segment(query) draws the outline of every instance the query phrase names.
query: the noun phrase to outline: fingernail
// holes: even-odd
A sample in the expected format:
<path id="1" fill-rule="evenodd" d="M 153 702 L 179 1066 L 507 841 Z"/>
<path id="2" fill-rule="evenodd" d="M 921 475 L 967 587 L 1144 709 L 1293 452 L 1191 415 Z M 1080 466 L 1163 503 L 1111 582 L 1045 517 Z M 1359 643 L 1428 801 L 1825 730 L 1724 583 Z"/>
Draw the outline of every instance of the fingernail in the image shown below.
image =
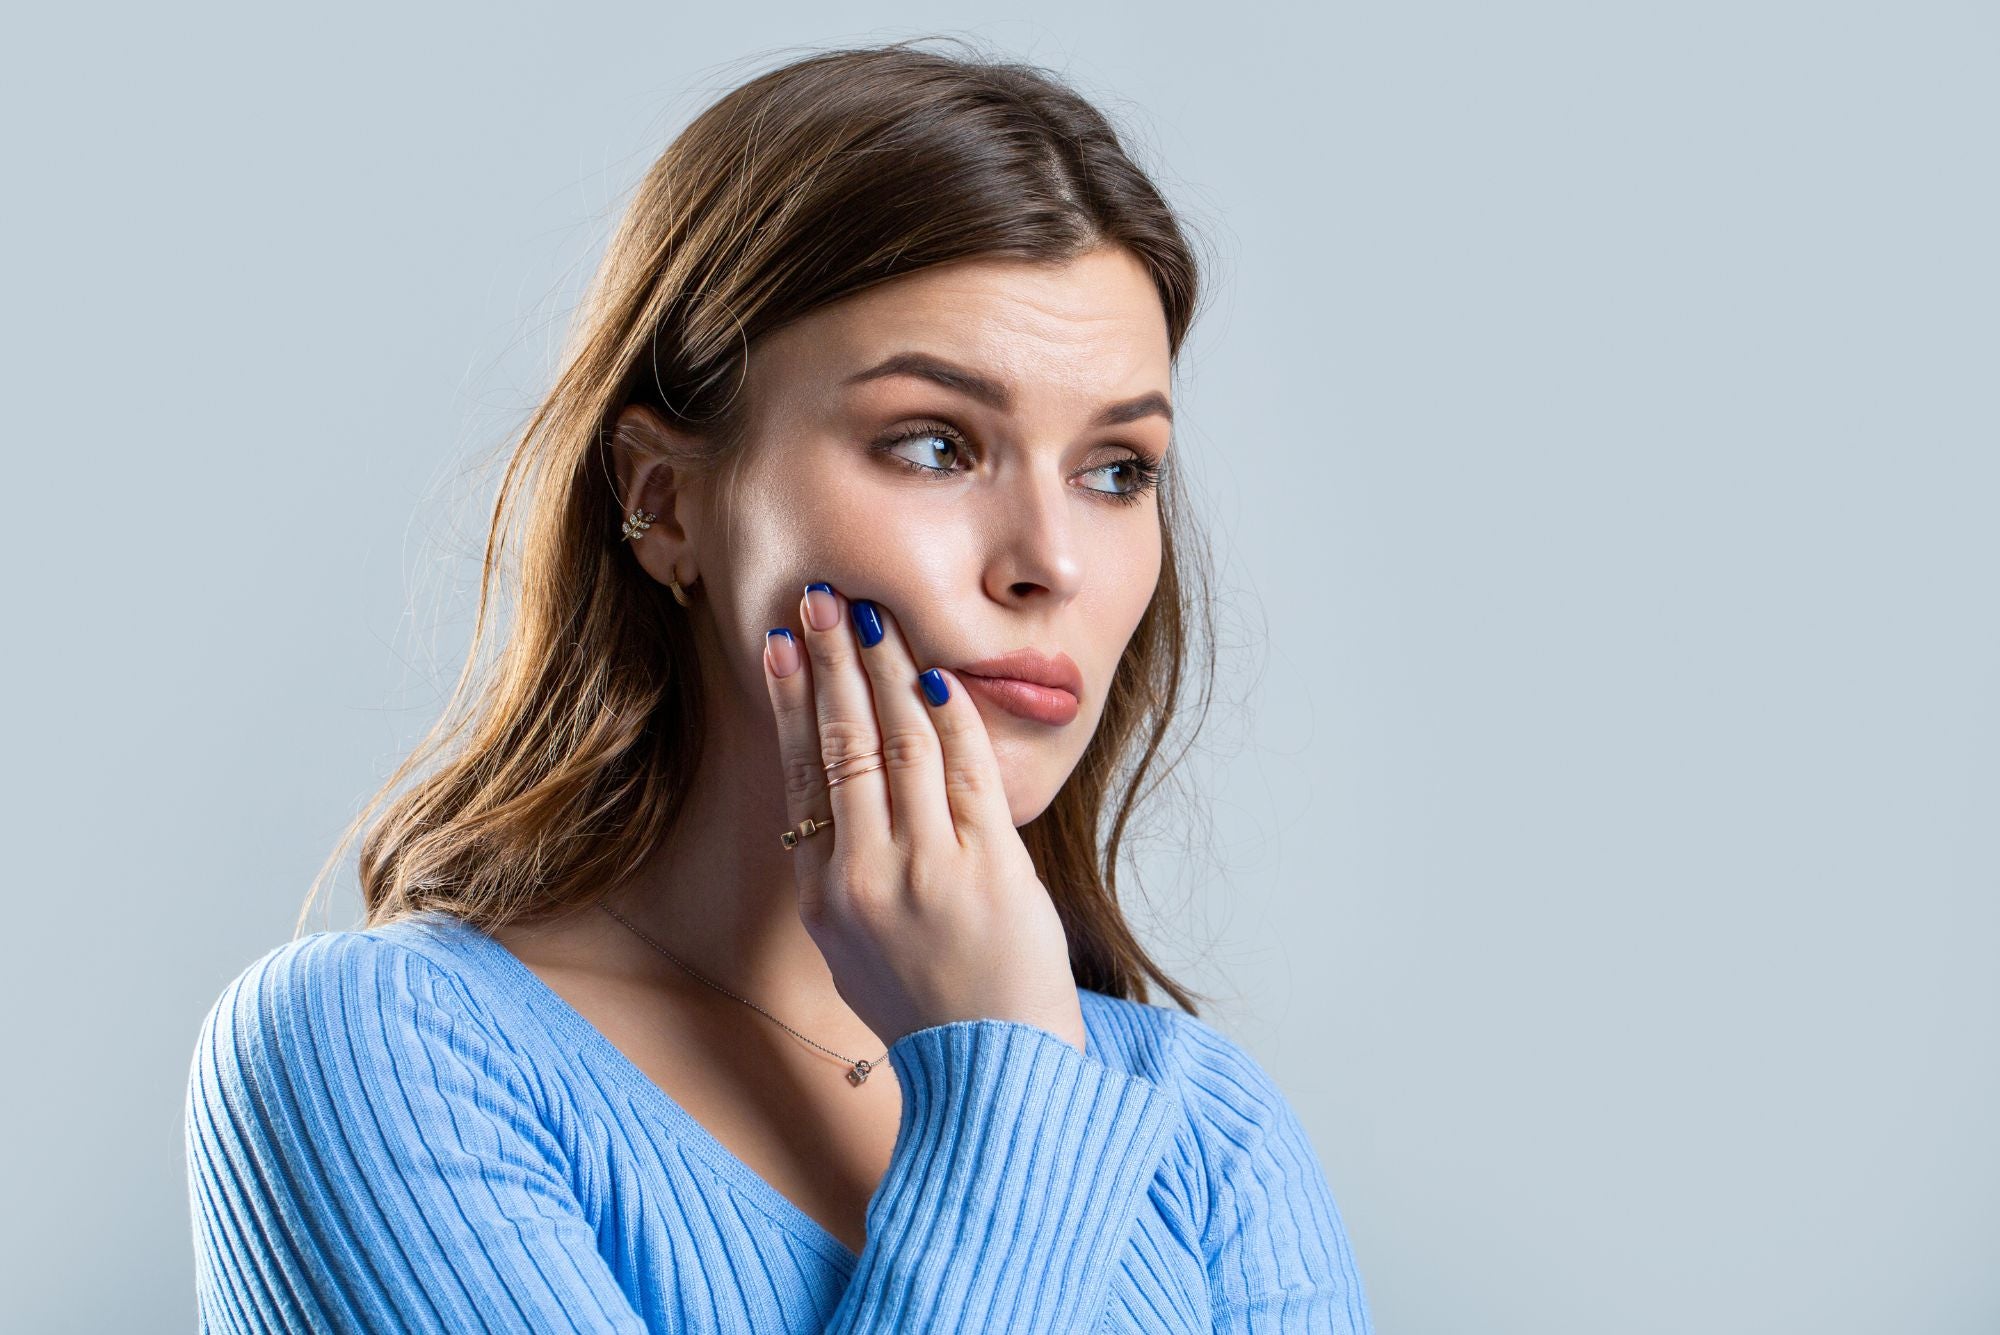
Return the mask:
<path id="1" fill-rule="evenodd" d="M 949 698 L 949 688 L 945 678 L 937 669 L 933 668 L 920 674 L 919 680 L 928 703 L 933 707 L 942 706 Z"/>
<path id="2" fill-rule="evenodd" d="M 773 675 L 779 678 L 787 677 L 797 670 L 799 663 L 798 648 L 795 640 L 788 628 L 778 627 L 767 632 L 766 645 L 767 655 Z"/>
<path id="3" fill-rule="evenodd" d="M 852 619 L 863 646 L 871 647 L 880 642 L 884 633 L 874 604 L 867 600 L 857 600 L 852 603 L 851 610 Z"/>
<path id="4" fill-rule="evenodd" d="M 832 629 L 837 623 L 837 604 L 830 585 L 823 582 L 815 582 L 806 587 L 807 618 L 814 628 L 822 631 Z"/>

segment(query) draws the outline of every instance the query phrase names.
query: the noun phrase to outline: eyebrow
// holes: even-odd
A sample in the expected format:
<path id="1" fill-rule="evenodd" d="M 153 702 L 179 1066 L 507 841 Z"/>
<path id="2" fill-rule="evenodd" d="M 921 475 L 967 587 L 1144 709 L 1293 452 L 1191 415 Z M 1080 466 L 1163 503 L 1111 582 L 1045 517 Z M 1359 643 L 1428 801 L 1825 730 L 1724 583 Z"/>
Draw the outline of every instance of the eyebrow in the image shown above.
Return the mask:
<path id="1" fill-rule="evenodd" d="M 1002 413 L 1010 409 L 1012 398 L 1008 388 L 1002 383 L 929 354 L 909 351 L 892 355 L 875 366 L 851 375 L 842 384 L 852 385 L 886 377 L 907 376 L 924 379 L 964 395 Z M 1171 423 L 1173 418 L 1171 405 L 1163 394 L 1154 391 L 1108 405 L 1091 420 L 1091 426 L 1112 426 L 1128 423 L 1149 415 L 1159 415 Z"/>

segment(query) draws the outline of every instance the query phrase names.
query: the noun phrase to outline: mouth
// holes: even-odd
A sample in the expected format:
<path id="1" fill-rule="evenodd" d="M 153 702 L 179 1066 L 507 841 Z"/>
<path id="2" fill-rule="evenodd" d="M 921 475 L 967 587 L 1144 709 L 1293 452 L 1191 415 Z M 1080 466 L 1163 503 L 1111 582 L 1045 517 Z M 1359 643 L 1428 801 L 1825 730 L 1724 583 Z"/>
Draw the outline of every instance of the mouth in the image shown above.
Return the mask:
<path id="1" fill-rule="evenodd" d="M 1077 697 L 1065 690 L 1046 687 L 1017 679 L 985 677 L 960 671 L 960 676 L 968 690 L 982 696 L 1008 712 L 1029 720 L 1060 726 L 1073 721 L 1081 708 Z"/>
<path id="2" fill-rule="evenodd" d="M 1047 654 L 1028 648 L 953 669 L 966 682 L 966 687 L 1007 712 L 1029 720 L 1056 726 L 1069 724 L 1079 713 L 1082 682 L 1080 670 L 1065 653 Z"/>

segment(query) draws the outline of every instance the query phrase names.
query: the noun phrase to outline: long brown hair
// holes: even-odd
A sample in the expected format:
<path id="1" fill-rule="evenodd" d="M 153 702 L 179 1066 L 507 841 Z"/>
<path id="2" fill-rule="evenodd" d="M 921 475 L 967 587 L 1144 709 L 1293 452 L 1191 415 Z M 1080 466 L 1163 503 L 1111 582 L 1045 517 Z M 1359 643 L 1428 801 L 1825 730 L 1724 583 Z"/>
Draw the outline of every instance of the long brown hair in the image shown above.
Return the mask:
<path id="1" fill-rule="evenodd" d="M 689 615 L 626 552 L 608 439 L 621 408 L 640 403 L 699 434 L 676 471 L 729 474 L 744 431 L 736 393 L 757 337 L 873 284 L 956 260 L 1001 255 L 1061 263 L 1106 243 L 1129 249 L 1155 279 L 1175 362 L 1197 307 L 1197 260 L 1173 214 L 1100 111 L 1038 67 L 923 50 L 914 41 L 818 52 L 744 82 L 697 116 L 647 171 L 617 228 L 573 326 L 558 376 L 514 445 L 490 516 L 471 649 L 443 715 L 346 831 L 309 892 L 298 923 L 357 831 L 387 802 L 362 844 L 357 868 L 370 926 L 437 908 L 484 927 L 552 918 L 586 907 L 634 871 L 674 824 L 701 758 L 705 713 Z M 1209 553 L 1192 526 L 1177 468 L 1167 467 L 1158 494 L 1164 553 L 1156 591 L 1122 655 L 1093 739 L 1049 807 L 1019 831 L 1066 927 L 1076 983 L 1124 999 L 1149 1000 L 1149 977 L 1191 1013 L 1198 995 L 1166 976 L 1135 938 L 1116 896 L 1118 854 L 1136 805 L 1172 768 L 1162 755 L 1170 723 L 1201 725 L 1214 685 Z M 488 625 L 496 588 L 518 542 L 511 625 L 499 636 Z M 429 775 L 390 800 L 403 778 L 422 767 Z"/>

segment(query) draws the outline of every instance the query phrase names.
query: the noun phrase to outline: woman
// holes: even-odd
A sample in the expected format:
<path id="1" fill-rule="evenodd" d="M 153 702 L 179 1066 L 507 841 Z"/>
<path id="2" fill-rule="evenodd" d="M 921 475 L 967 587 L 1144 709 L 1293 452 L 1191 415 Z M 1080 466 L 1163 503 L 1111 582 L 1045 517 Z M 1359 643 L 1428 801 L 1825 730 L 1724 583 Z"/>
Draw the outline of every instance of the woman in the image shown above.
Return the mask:
<path id="1" fill-rule="evenodd" d="M 896 45 L 815 55 L 747 82 L 697 118 L 650 170 L 609 248 L 557 383 L 524 432 L 497 504 L 472 658 L 485 638 L 497 553 L 519 538 L 518 594 L 502 651 L 378 797 L 427 759 L 433 772 L 393 800 L 361 846 L 367 928 L 303 935 L 252 963 L 209 1012 L 190 1071 L 188 1142 L 203 1329 L 638 1331 L 1368 1331 L 1369 1314 L 1339 1213 L 1303 1128 L 1267 1074 L 1150 961 L 1120 913 L 1113 876 L 1120 836 L 1181 695 L 1189 595 L 1169 453 L 1172 368 L 1194 310 L 1197 265 L 1169 210 L 1096 110 L 1038 71 Z M 1148 976 L 1185 1009 L 1147 1002 Z"/>

